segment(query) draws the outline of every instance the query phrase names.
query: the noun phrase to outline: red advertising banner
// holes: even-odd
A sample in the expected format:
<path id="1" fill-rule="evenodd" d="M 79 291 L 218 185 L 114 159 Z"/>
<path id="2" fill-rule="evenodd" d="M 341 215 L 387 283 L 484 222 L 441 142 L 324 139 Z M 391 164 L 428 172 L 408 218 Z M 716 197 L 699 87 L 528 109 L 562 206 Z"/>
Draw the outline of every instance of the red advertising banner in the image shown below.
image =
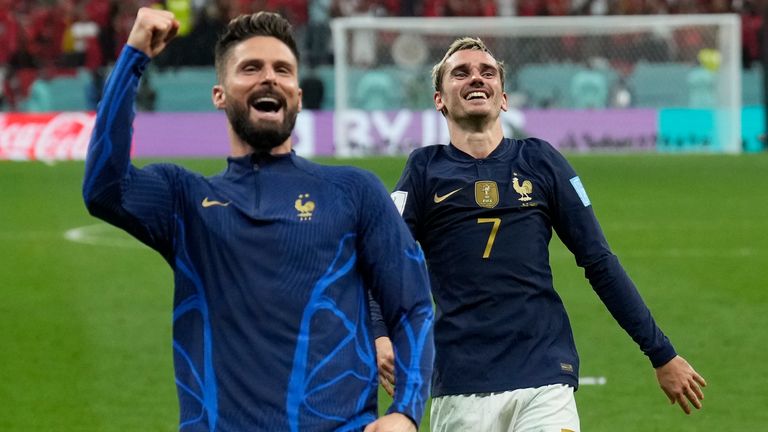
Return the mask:
<path id="1" fill-rule="evenodd" d="M 34 114 L 20 113 L 0 113 L 0 160 L 40 160 L 44 161 L 65 160 L 77 160 L 84 159 L 95 119 L 95 113 L 77 112 Z"/>

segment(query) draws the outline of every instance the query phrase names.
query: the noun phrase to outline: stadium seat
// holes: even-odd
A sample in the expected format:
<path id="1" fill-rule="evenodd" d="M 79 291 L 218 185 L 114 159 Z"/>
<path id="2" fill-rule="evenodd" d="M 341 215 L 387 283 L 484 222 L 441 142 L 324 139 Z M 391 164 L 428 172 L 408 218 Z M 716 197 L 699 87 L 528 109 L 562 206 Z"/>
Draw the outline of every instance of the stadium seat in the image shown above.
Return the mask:
<path id="1" fill-rule="evenodd" d="M 583 69 L 575 74 L 571 81 L 571 97 L 573 108 L 582 109 L 606 108 L 609 90 L 608 80 L 605 74 L 593 69 Z"/>
<path id="2" fill-rule="evenodd" d="M 629 79 L 629 85 L 635 90 L 635 105 L 639 107 L 657 108 L 668 107 L 686 107 L 688 103 L 688 91 L 685 85 L 687 77 L 693 66 L 688 63 L 657 63 L 639 62 L 635 68 Z"/>
<path id="3" fill-rule="evenodd" d="M 713 108 L 717 105 L 716 86 L 717 74 L 702 67 L 697 67 L 690 71 L 687 77 L 688 93 L 688 106 L 692 108 Z"/>

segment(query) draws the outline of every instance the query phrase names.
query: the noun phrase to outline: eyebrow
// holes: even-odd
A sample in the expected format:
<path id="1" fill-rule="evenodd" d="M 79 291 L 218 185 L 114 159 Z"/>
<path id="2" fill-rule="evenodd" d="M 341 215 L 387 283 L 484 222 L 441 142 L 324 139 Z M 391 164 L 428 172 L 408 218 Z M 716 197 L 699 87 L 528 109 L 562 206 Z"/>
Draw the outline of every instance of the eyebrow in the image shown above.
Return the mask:
<path id="1" fill-rule="evenodd" d="M 489 63 L 483 62 L 479 65 L 481 70 L 488 69 L 492 69 L 498 72 L 499 69 L 498 66 Z M 471 63 L 466 62 L 457 65 L 450 69 L 451 72 L 457 70 L 465 69 L 469 69 Z"/>
<path id="2" fill-rule="evenodd" d="M 263 66 L 271 62 L 260 58 L 247 58 L 240 61 L 236 66 L 239 68 L 249 65 L 254 65 Z M 285 60 L 278 59 L 271 61 L 275 68 L 282 67 L 288 67 L 291 71 L 295 71 L 297 68 L 292 62 Z"/>

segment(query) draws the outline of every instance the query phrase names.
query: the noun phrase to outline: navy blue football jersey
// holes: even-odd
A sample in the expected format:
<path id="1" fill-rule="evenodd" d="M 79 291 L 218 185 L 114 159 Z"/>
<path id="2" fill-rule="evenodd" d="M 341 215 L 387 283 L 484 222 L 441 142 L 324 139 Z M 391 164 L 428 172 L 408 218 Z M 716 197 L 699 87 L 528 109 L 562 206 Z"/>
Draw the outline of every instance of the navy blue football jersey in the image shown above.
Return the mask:
<path id="1" fill-rule="evenodd" d="M 127 46 L 112 72 L 101 103 L 87 157 L 83 194 L 90 213 L 123 229 L 162 254 L 173 270 L 175 282 L 173 318 L 173 356 L 180 411 L 181 431 L 358 431 L 377 417 L 377 370 L 368 303 L 370 296 L 379 302 L 396 350 L 398 389 L 389 412 L 400 412 L 419 423 L 428 395 L 433 356 L 432 327 L 433 311 L 423 253 L 410 234 L 380 181 L 372 173 L 349 167 L 325 167 L 292 154 L 230 158 L 225 172 L 208 178 L 170 164 L 153 164 L 140 169 L 130 163 L 131 126 L 136 88 L 149 57 Z"/>
<path id="2" fill-rule="evenodd" d="M 657 326 L 635 287 L 610 249 L 596 219 L 588 196 L 579 178 L 567 161 L 548 143 L 535 139 L 504 139 L 486 159 L 476 159 L 451 145 L 438 145 L 417 149 L 410 156 L 392 197 L 426 255 L 436 307 L 433 396 L 505 391 L 560 383 L 578 387 L 579 360 L 568 317 L 562 302 L 554 288 L 548 249 L 553 229 L 573 254 L 597 293 L 614 317 L 639 345 L 656 367 L 676 356 L 673 347 Z"/>

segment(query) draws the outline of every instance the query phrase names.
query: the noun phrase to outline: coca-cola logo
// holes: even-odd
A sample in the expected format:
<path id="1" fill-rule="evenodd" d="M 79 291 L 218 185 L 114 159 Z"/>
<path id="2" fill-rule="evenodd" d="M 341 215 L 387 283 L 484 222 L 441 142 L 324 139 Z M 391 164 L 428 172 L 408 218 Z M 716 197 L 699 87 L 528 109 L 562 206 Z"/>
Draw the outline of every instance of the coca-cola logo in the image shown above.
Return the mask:
<path id="1" fill-rule="evenodd" d="M 81 160 L 85 158 L 88 145 L 96 116 L 92 113 L 78 112 L 68 112 L 55 114 L 0 114 L 0 159 L 21 160 L 41 160 L 45 161 L 64 160 Z"/>

